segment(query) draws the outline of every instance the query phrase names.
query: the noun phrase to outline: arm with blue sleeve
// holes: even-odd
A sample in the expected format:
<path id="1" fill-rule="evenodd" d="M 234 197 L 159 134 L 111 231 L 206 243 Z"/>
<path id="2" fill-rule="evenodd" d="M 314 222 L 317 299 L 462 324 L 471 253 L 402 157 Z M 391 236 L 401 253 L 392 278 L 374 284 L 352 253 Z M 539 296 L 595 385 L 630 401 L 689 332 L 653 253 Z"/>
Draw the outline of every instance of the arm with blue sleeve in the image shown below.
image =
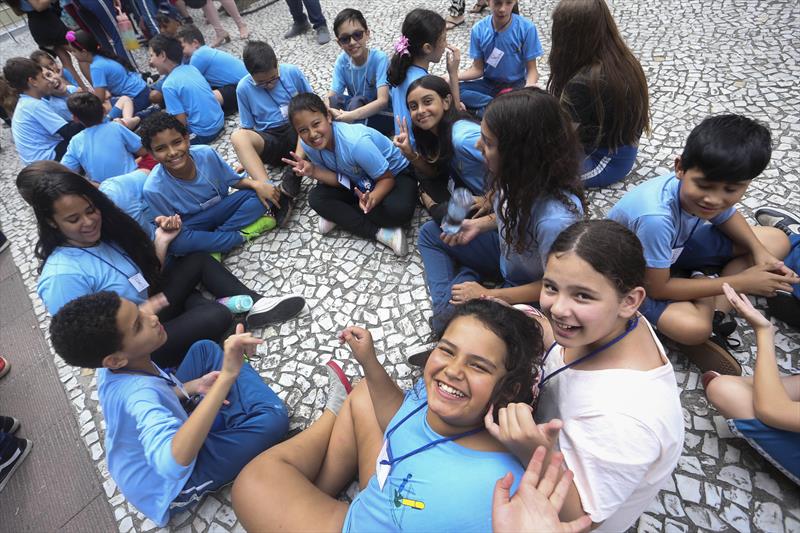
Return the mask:
<path id="1" fill-rule="evenodd" d="M 75 172 L 81 172 L 81 165 L 77 155 L 78 148 L 77 144 L 74 138 L 69 141 L 67 149 L 60 162 L 65 166 Z"/>
<path id="2" fill-rule="evenodd" d="M 187 472 L 192 470 L 194 458 L 189 461 L 180 463 L 172 453 L 173 440 L 184 422 L 175 416 L 162 402 L 162 398 L 154 389 L 145 387 L 135 390 L 126 401 L 126 410 L 135 419 L 139 442 L 141 443 L 147 463 L 160 477 L 173 480 L 182 478 Z"/>
<path id="3" fill-rule="evenodd" d="M 89 278 L 75 273 L 68 273 L 58 272 L 57 275 L 50 275 L 45 268 L 38 283 L 37 292 L 44 304 L 50 314 L 54 315 L 59 311 L 61 307 L 75 298 L 96 292 L 96 290 L 92 285 Z"/>
<path id="4" fill-rule="evenodd" d="M 182 124 L 187 125 L 187 114 L 183 104 L 177 91 L 177 90 L 170 86 L 165 86 L 161 88 L 167 112 L 175 116 Z"/>
<path id="5" fill-rule="evenodd" d="M 352 122 L 368 118 L 387 108 L 389 104 L 390 94 L 386 73 L 388 70 L 388 60 L 386 56 L 383 56 L 378 59 L 377 72 L 382 73 L 382 77 L 380 73 L 376 79 L 377 95 L 376 99 L 354 110 L 343 112 L 336 117 L 337 121 Z"/>

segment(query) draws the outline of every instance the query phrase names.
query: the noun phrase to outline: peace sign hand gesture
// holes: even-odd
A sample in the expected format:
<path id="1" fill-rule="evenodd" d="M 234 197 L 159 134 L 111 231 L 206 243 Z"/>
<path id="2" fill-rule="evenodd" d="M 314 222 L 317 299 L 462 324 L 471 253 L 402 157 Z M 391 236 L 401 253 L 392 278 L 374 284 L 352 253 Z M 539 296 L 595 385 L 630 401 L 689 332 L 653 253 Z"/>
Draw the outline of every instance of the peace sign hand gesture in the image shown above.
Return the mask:
<path id="1" fill-rule="evenodd" d="M 398 134 L 394 136 L 393 143 L 403 154 L 407 158 L 411 159 L 415 154 L 412 146 L 410 140 L 406 118 L 402 118 L 396 114 L 395 119 L 399 130 Z"/>
<path id="2" fill-rule="evenodd" d="M 291 166 L 295 174 L 299 176 L 304 176 L 314 178 L 315 166 L 313 163 L 305 159 L 301 158 L 292 150 L 290 153 L 292 159 L 282 158 L 283 162 Z"/>

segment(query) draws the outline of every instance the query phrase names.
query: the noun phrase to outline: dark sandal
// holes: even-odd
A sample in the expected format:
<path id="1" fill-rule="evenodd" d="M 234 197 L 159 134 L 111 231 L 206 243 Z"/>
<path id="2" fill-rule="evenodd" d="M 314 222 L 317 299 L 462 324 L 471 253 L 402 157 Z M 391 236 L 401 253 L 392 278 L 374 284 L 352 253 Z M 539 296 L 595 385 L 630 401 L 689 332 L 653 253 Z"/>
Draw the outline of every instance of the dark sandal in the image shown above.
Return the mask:
<path id="1" fill-rule="evenodd" d="M 473 5 L 469 12 L 473 14 L 479 14 L 483 12 L 484 10 L 488 8 L 488 2 L 485 3 L 479 0 Z"/>

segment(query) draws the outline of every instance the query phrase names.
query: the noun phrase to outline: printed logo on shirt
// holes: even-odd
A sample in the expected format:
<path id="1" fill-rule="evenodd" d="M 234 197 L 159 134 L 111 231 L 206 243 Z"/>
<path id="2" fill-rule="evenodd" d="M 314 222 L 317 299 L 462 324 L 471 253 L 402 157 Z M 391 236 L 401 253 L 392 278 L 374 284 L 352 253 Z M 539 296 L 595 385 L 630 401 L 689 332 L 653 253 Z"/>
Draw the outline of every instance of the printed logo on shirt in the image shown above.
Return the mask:
<path id="1" fill-rule="evenodd" d="M 394 495 L 390 509 L 392 520 L 398 528 L 402 529 L 402 523 L 406 512 L 420 511 L 425 509 L 425 503 L 417 499 L 413 487 L 409 482 L 412 477 L 412 473 L 407 475 L 397 488 L 391 487 Z M 390 483 L 394 483 L 394 480 L 389 479 Z"/>

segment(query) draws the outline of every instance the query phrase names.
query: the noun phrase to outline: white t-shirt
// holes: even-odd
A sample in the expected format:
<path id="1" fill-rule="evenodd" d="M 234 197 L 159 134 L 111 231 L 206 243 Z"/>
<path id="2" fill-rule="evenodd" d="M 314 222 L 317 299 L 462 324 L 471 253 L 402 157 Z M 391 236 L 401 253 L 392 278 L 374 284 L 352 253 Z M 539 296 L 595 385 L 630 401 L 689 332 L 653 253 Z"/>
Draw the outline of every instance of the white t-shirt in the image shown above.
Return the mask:
<path id="1" fill-rule="evenodd" d="M 547 382 L 541 395 L 535 418 L 539 423 L 559 417 L 564 423 L 559 442 L 566 464 L 574 473 L 574 480 L 584 509 L 595 523 L 603 523 L 596 531 L 623 531 L 632 526 L 664 486 L 675 468 L 682 451 L 684 436 L 684 426 L 679 395 L 673 369 L 659 341 L 648 323 L 664 364 L 649 371 L 614 369 L 587 371 L 567 369 Z M 550 350 L 544 365 L 544 376 L 564 366 L 563 347 L 556 345 Z"/>

